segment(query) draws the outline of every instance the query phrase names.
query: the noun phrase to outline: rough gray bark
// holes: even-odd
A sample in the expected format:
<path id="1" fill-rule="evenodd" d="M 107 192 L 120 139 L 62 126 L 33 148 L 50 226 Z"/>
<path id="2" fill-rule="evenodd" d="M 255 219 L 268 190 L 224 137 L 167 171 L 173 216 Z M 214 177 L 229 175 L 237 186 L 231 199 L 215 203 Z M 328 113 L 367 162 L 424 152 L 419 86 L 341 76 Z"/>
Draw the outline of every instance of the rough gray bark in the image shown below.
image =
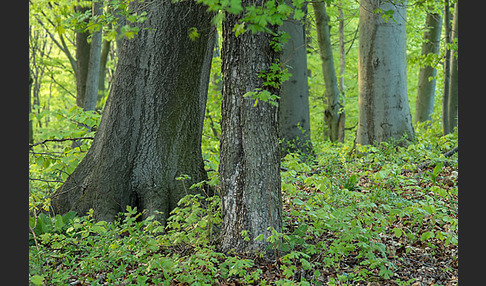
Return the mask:
<path id="1" fill-rule="evenodd" d="M 359 64 L 358 77 L 359 95 L 358 99 L 359 109 L 359 118 L 356 143 L 363 145 L 378 143 L 390 139 L 400 140 L 405 136 L 409 139 L 413 139 L 414 134 L 407 95 L 406 58 L 406 1 L 399 1 L 361 0 L 359 26 Z M 394 11 L 393 18 L 387 21 L 383 19 L 381 13 L 373 13 L 379 9 L 384 12 L 391 10 Z"/>
<path id="2" fill-rule="evenodd" d="M 249 97 L 243 98 L 244 94 L 258 88 L 264 88 L 262 79 L 258 77 L 258 72 L 267 70 L 277 55 L 269 46 L 271 36 L 265 33 L 253 34 L 249 31 L 236 37 L 232 31 L 235 24 L 243 15 L 233 15 L 228 13 L 223 23 L 222 67 L 223 81 L 222 126 L 220 164 L 220 181 L 222 200 L 222 213 L 223 221 L 218 245 L 221 251 L 227 252 L 233 249 L 237 252 L 246 252 L 263 251 L 269 259 L 273 253 L 267 249 L 268 243 L 265 239 L 272 234 L 268 227 L 272 227 L 280 233 L 282 229 L 281 211 L 282 213 L 278 130 L 278 108 L 266 102 L 260 101 L 254 106 L 255 101 Z M 244 6 L 250 4 L 261 5 L 263 1 L 242 0 Z M 248 231 L 248 241 L 243 240 L 242 231 Z M 265 237 L 262 242 L 253 239 L 261 234 Z M 269 91 L 278 95 L 278 89 Z"/>
<path id="3" fill-rule="evenodd" d="M 93 207 L 95 219 L 111 221 L 119 211 L 123 211 L 129 205 L 148 210 L 147 215 L 160 211 L 164 213 L 158 217 L 164 225 L 170 212 L 181 198 L 188 193 L 200 192 L 201 190 L 189 190 L 191 184 L 207 178 L 201 154 L 201 138 L 211 62 L 214 34 L 206 8 L 191 1 L 178 2 L 162 1 L 141 4 L 136 0 L 133 8 L 141 12 L 146 10 L 148 19 L 140 26 L 140 30 L 133 40 L 123 39 L 115 76 L 99 128 L 89 151 L 74 171 L 52 197 L 51 203 L 55 213 L 64 213 L 71 210 L 84 214 Z M 188 36 L 189 29 L 194 27 L 198 29 L 200 37 L 192 41 Z M 192 178 L 184 183 L 174 179 L 184 174 Z"/>
<path id="4" fill-rule="evenodd" d="M 282 85 L 280 91 L 279 114 L 279 136 L 282 141 L 282 147 L 284 155 L 290 152 L 299 152 L 303 154 L 310 154 L 312 149 L 312 144 L 310 140 L 310 121 L 308 91 L 307 68 L 306 34 L 304 24 L 300 21 L 288 18 L 279 29 L 289 34 L 290 38 L 284 45 L 282 55 L 282 62 L 286 64 L 289 72 L 293 75 L 286 81 Z"/>
<path id="5" fill-rule="evenodd" d="M 447 133 L 451 133 L 457 125 L 458 121 L 457 117 L 458 115 L 458 52 L 454 50 L 451 50 L 450 61 L 451 61 L 450 70 L 450 74 L 449 93 L 447 105 L 448 113 L 447 111 L 448 128 Z M 454 14 L 452 30 L 452 38 L 454 42 L 458 40 L 458 2 L 456 2 L 454 6 Z"/>
<path id="6" fill-rule="evenodd" d="M 100 73 L 101 56 L 102 36 L 102 27 L 98 30 L 93 32 L 91 36 L 90 51 L 89 56 L 88 69 L 86 77 L 86 85 L 84 103 L 83 107 L 84 111 L 95 110 L 96 105 L 98 96 L 99 81 Z M 96 16 L 102 15 L 102 3 L 97 1 L 92 1 L 92 7 L 93 15 Z"/>
<path id="7" fill-rule="evenodd" d="M 431 119 L 431 115 L 433 111 L 435 94 L 436 82 L 435 77 L 438 71 L 432 66 L 428 65 L 421 68 L 419 72 L 419 77 L 417 97 L 416 102 L 415 117 L 414 122 L 423 122 Z M 440 38 L 442 26 L 442 16 L 439 14 L 427 12 L 426 21 L 426 29 L 422 46 L 422 56 L 426 56 L 429 54 L 438 54 L 440 46 Z M 432 77 L 432 81 L 428 79 Z"/>
<path id="8" fill-rule="evenodd" d="M 325 96 L 327 100 L 327 106 L 324 112 L 324 121 L 327 123 L 329 139 L 333 142 L 339 141 L 339 129 L 340 121 L 345 118 L 341 116 L 344 106 L 342 106 L 340 99 L 340 94 L 335 70 L 331 43 L 330 39 L 329 18 L 327 14 L 325 4 L 322 2 L 312 2 L 316 19 L 316 27 L 322 63 L 322 68 L 325 86 Z"/>

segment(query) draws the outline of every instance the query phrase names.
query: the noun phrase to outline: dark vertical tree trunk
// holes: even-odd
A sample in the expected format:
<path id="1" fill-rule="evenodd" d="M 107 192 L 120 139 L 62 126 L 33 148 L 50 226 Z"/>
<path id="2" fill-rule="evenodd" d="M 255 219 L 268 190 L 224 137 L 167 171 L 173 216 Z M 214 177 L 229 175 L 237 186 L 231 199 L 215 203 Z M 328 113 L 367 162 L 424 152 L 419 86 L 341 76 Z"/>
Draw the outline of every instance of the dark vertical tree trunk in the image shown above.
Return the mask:
<path id="1" fill-rule="evenodd" d="M 289 71 L 292 75 L 289 80 L 284 82 L 281 87 L 280 94 L 279 119 L 279 135 L 282 142 L 283 155 L 292 152 L 299 152 L 303 154 L 310 154 L 312 150 L 312 145 L 310 139 L 310 122 L 308 90 L 306 35 L 305 30 L 304 21 L 295 20 L 290 17 L 283 24 L 279 29 L 289 34 L 290 38 L 287 43 L 284 44 L 281 58 L 283 63 L 287 65 Z"/>
<path id="2" fill-rule="evenodd" d="M 448 113 L 448 133 L 453 132 L 454 128 L 457 127 L 458 121 L 457 117 L 458 115 L 458 51 L 453 49 L 451 51 L 450 59 L 451 63 L 450 68 L 450 74 L 449 93 L 447 105 Z M 457 44 L 458 38 L 458 14 L 458 2 L 456 2 L 454 6 L 454 14 L 452 30 L 452 40 Z"/>
<path id="3" fill-rule="evenodd" d="M 29 83 L 28 81 L 29 87 L 29 97 L 28 101 L 29 115 L 29 117 L 32 111 L 32 103 L 31 105 L 32 97 L 32 87 L 34 80 L 32 76 L 32 72 L 29 65 Z M 29 140 L 29 145 L 34 143 L 33 140 L 33 131 L 32 120 L 29 120 L 29 136 L 28 134 Z"/>
<path id="4" fill-rule="evenodd" d="M 111 41 L 103 40 L 101 53 L 100 64 L 99 78 L 97 102 L 98 102 L 104 97 L 105 93 L 105 89 L 106 69 L 106 65 L 108 60 L 108 56 L 110 51 Z"/>
<path id="5" fill-rule="evenodd" d="M 88 70 L 86 80 L 86 86 L 84 103 L 83 107 L 84 111 L 95 110 L 96 105 L 98 96 L 99 81 L 100 73 L 101 56 L 102 36 L 102 30 L 101 28 L 98 30 L 93 32 L 91 36 L 90 51 L 89 55 Z M 102 3 L 98 1 L 92 1 L 92 8 L 93 16 L 97 16 L 102 15 Z"/>
<path id="6" fill-rule="evenodd" d="M 415 122 L 423 122 L 427 120 L 431 120 L 431 115 L 433 111 L 435 94 L 436 82 L 435 78 L 437 71 L 432 65 L 426 65 L 420 69 L 419 74 L 418 90 L 416 102 L 415 118 Z M 440 45 L 440 38 L 442 26 L 442 18 L 440 14 L 427 12 L 426 23 L 426 30 L 424 33 L 424 38 L 422 46 L 422 56 L 426 56 L 429 54 L 438 54 Z M 432 80 L 428 79 L 432 77 Z"/>
<path id="7" fill-rule="evenodd" d="M 444 0 L 444 33 L 445 31 L 444 40 L 445 51 L 444 62 L 444 79 L 443 86 L 442 109 L 442 117 L 443 135 L 446 135 L 450 133 L 449 123 L 448 108 L 449 96 L 450 74 L 450 50 L 448 46 L 451 42 L 450 37 L 451 39 L 450 6 L 449 0 Z"/>
<path id="8" fill-rule="evenodd" d="M 233 15 L 228 13 L 223 24 L 222 68 L 223 76 L 222 131 L 221 137 L 220 178 L 222 197 L 222 212 L 223 220 L 219 245 L 221 251 L 251 252 L 258 251 L 265 251 L 267 259 L 273 257 L 273 252 L 268 250 L 266 240 L 271 234 L 271 228 L 281 233 L 282 225 L 281 213 L 282 211 L 281 194 L 279 144 L 278 139 L 278 108 L 267 102 L 260 101 L 254 106 L 255 100 L 249 97 L 242 97 L 246 93 L 258 88 L 267 89 L 263 84 L 263 79 L 258 76 L 259 71 L 266 71 L 277 56 L 268 43 L 272 37 L 266 33 L 253 34 L 249 31 L 236 37 L 232 30 L 235 24 L 243 15 Z M 255 1 L 243 0 L 243 7 L 249 4 L 262 5 L 262 0 Z M 264 238 L 261 242 L 253 239 L 262 234 Z M 242 231 L 247 231 L 248 241 L 243 238 Z M 269 90 L 274 94 L 278 94 L 278 90 Z"/>
<path id="9" fill-rule="evenodd" d="M 80 28 L 76 32 L 76 36 L 75 40 L 76 46 L 76 51 L 75 55 L 76 61 L 76 74 L 75 72 L 76 80 L 76 104 L 80 107 L 84 107 L 86 91 L 86 83 L 88 71 L 90 50 L 90 45 L 87 40 L 89 35 L 89 33 Z M 80 6 L 76 6 L 75 11 L 80 13 L 84 13 L 90 9 L 90 7 Z"/>
<path id="10" fill-rule="evenodd" d="M 156 210 L 164 213 L 158 217 L 164 225 L 170 212 L 185 194 L 202 191 L 197 189 L 189 190 L 191 184 L 207 178 L 201 154 L 201 138 L 211 63 L 214 34 L 206 8 L 191 1 L 178 2 L 162 1 L 143 3 L 136 1 L 133 8 L 138 11 L 146 11 L 148 19 L 140 26 L 140 30 L 133 40 L 123 39 L 113 85 L 98 130 L 89 152 L 74 171 L 52 197 L 52 207 L 57 214 L 73 210 L 83 215 L 92 207 L 96 219 L 112 221 L 117 213 L 124 210 L 129 205 L 148 210 L 147 214 L 153 214 Z M 192 41 L 187 34 L 192 27 L 197 29 L 200 36 Z M 174 179 L 182 175 L 188 175 L 192 178 L 184 183 Z"/>

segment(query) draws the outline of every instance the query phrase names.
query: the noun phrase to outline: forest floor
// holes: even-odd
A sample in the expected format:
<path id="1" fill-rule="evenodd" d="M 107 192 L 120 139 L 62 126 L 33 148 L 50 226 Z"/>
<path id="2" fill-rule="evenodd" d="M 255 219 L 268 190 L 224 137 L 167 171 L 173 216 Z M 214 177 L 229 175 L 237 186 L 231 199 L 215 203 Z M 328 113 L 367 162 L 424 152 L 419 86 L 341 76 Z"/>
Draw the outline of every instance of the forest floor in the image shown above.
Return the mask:
<path id="1" fill-rule="evenodd" d="M 458 285 L 458 174 L 457 153 L 446 158 L 443 154 L 453 148 L 457 140 L 446 140 L 437 144 L 400 147 L 389 144 L 365 148 L 364 152 L 350 156 L 346 148 L 328 145 L 313 163 L 306 164 L 295 155 L 289 155 L 282 161 L 283 233 L 275 235 L 274 249 L 277 259 L 270 263 L 263 260 L 256 254 L 225 254 L 217 252 L 211 242 L 214 237 L 212 225 L 220 224 L 219 197 L 207 198 L 209 209 L 202 208 L 198 197 L 187 197 L 175 211 L 165 234 L 161 235 L 161 226 L 150 218 L 141 221 L 139 211 L 130 208 L 113 223 L 95 222 L 90 214 L 82 218 L 71 214 L 54 216 L 36 215 L 30 218 L 29 276 L 31 285 Z M 216 172 L 209 177 L 218 178 Z"/>

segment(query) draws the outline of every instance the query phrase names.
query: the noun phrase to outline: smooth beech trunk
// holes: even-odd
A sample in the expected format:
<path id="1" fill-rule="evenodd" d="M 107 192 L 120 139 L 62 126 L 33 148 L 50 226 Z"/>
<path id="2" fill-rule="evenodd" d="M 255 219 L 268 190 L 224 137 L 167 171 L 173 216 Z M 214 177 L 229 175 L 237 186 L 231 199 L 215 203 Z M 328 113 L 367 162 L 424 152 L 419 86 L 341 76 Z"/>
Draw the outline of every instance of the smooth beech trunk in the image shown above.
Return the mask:
<path id="1" fill-rule="evenodd" d="M 148 19 L 142 24 L 136 38 L 123 40 L 114 80 L 98 131 L 89 151 L 74 171 L 52 197 L 51 203 L 56 214 L 73 210 L 82 215 L 93 207 L 95 219 L 110 221 L 128 205 L 148 210 L 147 215 L 154 214 L 156 210 L 164 213 L 158 217 L 164 225 L 170 211 L 177 206 L 177 202 L 188 193 L 198 192 L 202 190 L 189 190 L 191 184 L 207 178 L 201 154 L 201 138 L 214 40 L 214 29 L 210 23 L 211 16 L 206 12 L 207 8 L 192 1 L 177 2 L 163 1 L 143 3 L 137 1 L 132 4 L 135 11 L 146 11 Z M 191 40 L 188 35 L 191 28 L 198 28 L 199 38 Z M 180 175 L 188 175 L 192 178 L 184 182 L 175 180 Z"/>
<path id="2" fill-rule="evenodd" d="M 306 36 L 304 24 L 300 21 L 289 18 L 283 24 L 279 29 L 289 34 L 290 38 L 284 45 L 281 58 L 283 63 L 286 64 L 289 71 L 292 75 L 289 79 L 282 84 L 280 92 L 279 121 L 279 135 L 282 142 L 283 155 L 292 152 L 298 152 L 304 154 L 312 154 L 312 144 L 310 140 L 310 128 L 309 97 L 308 88 Z"/>
<path id="3" fill-rule="evenodd" d="M 358 99 L 359 113 L 359 118 L 356 143 L 363 145 L 373 144 L 392 139 L 399 140 L 403 138 L 413 139 L 414 135 L 407 94 L 406 37 L 406 1 L 400 1 L 362 0 L 360 8 L 359 31 L 359 64 L 358 77 L 359 95 Z M 383 17 L 387 11 L 393 11 L 393 19 L 387 19 Z"/>

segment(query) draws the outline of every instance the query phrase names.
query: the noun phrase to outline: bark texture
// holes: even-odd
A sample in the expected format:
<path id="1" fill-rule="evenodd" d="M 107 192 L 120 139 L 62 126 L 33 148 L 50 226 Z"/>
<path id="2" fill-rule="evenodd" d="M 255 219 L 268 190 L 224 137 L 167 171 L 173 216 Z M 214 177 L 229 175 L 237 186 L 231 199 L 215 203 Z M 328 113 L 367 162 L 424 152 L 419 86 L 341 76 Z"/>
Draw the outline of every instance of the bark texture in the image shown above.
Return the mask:
<path id="1" fill-rule="evenodd" d="M 311 154 L 312 146 L 310 139 L 310 122 L 308 90 L 307 69 L 306 35 L 304 24 L 300 21 L 288 18 L 279 29 L 289 34 L 290 38 L 284 45 L 282 55 L 282 61 L 287 67 L 292 76 L 282 84 L 280 92 L 279 119 L 279 136 L 282 141 L 282 147 L 284 155 L 290 152 L 299 152 L 303 154 Z"/>
<path id="2" fill-rule="evenodd" d="M 403 1 L 361 0 L 359 30 L 359 63 L 358 77 L 359 95 L 358 99 L 359 111 L 359 118 L 356 143 L 364 145 L 377 143 L 391 139 L 400 140 L 404 136 L 412 140 L 414 136 L 407 94 L 406 61 L 406 3 Z M 390 10 L 394 11 L 393 18 L 387 21 L 382 17 L 382 13 L 374 13 L 378 9 L 385 12 Z"/>
<path id="3" fill-rule="evenodd" d="M 267 259 L 274 253 L 268 250 L 266 239 L 272 232 L 267 228 L 272 227 L 279 233 L 282 228 L 281 214 L 282 208 L 281 199 L 280 164 L 278 134 L 278 108 L 268 103 L 261 101 L 254 107 L 255 100 L 242 95 L 257 88 L 264 88 L 262 79 L 258 77 L 258 72 L 267 70 L 277 55 L 269 46 L 271 36 L 265 33 L 253 34 L 249 31 L 236 37 L 232 31 L 234 25 L 242 16 L 227 14 L 223 26 L 222 65 L 223 77 L 222 130 L 221 138 L 220 179 L 222 198 L 222 212 L 223 220 L 219 244 L 220 250 L 226 252 L 233 249 L 237 252 L 265 251 Z M 243 5 L 253 4 L 261 5 L 263 1 L 243 0 Z M 248 231 L 248 242 L 243 239 L 242 231 Z M 261 233 L 265 238 L 261 241 L 253 240 Z M 278 95 L 278 90 L 269 91 Z"/>
<path id="4" fill-rule="evenodd" d="M 173 3 L 169 1 L 158 1 L 149 3 L 134 2 L 136 11 L 147 11 L 147 19 L 140 27 L 140 32 L 132 40 L 123 39 L 114 80 L 99 128 L 89 151 L 74 171 L 52 197 L 51 203 L 56 214 L 73 210 L 82 215 L 92 207 L 96 219 L 111 221 L 119 211 L 124 211 L 127 205 L 137 206 L 139 210 L 148 209 L 148 215 L 160 210 L 163 214 L 157 217 L 165 224 L 166 219 L 181 197 L 200 190 L 188 190 L 192 183 L 206 179 L 200 147 L 214 37 L 209 15 L 204 7 L 192 1 Z M 189 29 L 197 27 L 200 37 L 192 41 L 188 35 Z M 174 179 L 184 173 L 192 178 L 184 183 Z"/>
<path id="5" fill-rule="evenodd" d="M 419 72 L 418 92 L 417 94 L 415 114 L 415 122 L 423 122 L 427 120 L 431 120 L 431 115 L 434 108 L 434 103 L 436 83 L 435 77 L 438 71 L 432 66 L 428 65 L 421 68 Z M 440 14 L 430 13 L 428 11 L 426 19 L 426 30 L 424 34 L 424 40 L 422 46 L 422 56 L 426 56 L 429 54 L 438 54 L 440 46 L 440 38 L 442 26 L 442 18 Z M 429 78 L 433 78 L 430 81 Z"/>

